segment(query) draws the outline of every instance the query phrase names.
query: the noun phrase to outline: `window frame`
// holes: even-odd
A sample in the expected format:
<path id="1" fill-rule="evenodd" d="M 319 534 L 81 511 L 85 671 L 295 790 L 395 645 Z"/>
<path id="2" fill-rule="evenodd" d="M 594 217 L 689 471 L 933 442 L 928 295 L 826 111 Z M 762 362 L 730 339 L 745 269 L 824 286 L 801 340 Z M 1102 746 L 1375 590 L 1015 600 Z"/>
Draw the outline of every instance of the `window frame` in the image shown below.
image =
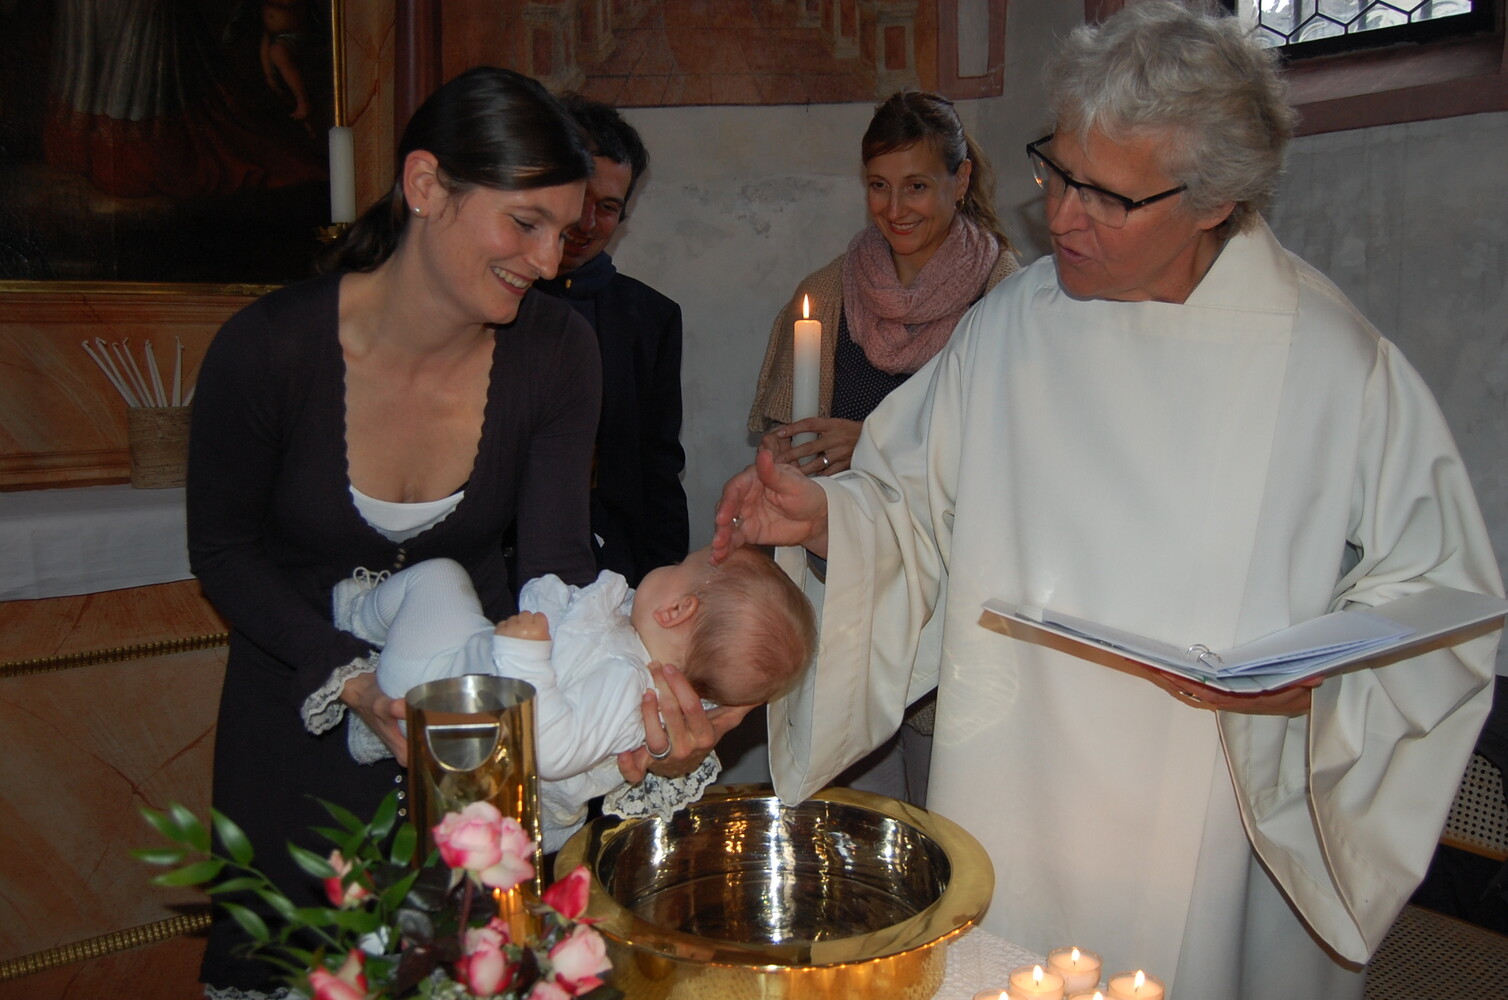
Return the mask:
<path id="1" fill-rule="evenodd" d="M 1291 100 L 1301 117 L 1297 134 L 1305 135 L 1486 112 L 1508 110 L 1508 34 L 1504 30 L 1504 0 L 1496 0 L 1496 29 L 1494 34 L 1373 48 L 1294 61 L 1286 67 Z M 1085 22 L 1102 20 L 1122 8 L 1126 0 L 1085 0 Z"/>

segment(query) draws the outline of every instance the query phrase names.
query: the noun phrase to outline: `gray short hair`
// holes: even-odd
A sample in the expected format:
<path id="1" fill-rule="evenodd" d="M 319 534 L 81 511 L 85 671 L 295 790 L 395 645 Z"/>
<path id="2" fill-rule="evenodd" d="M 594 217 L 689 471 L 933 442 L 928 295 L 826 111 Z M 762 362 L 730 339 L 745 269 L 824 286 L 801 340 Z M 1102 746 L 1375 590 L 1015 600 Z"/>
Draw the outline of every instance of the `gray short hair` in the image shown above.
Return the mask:
<path id="1" fill-rule="evenodd" d="M 1133 2 L 1101 24 L 1081 26 L 1070 35 L 1048 71 L 1046 87 L 1056 129 L 1084 136 L 1094 129 L 1113 140 L 1165 130 L 1172 139 L 1163 163 L 1166 173 L 1188 187 L 1183 203 L 1188 210 L 1200 215 L 1229 200 L 1237 205 L 1216 234 L 1229 235 L 1249 227 L 1271 202 L 1297 116 L 1287 102 L 1287 86 L 1278 71 L 1276 52 L 1261 46 L 1240 19 L 1203 2 L 1179 3 L 1168 0 Z"/>

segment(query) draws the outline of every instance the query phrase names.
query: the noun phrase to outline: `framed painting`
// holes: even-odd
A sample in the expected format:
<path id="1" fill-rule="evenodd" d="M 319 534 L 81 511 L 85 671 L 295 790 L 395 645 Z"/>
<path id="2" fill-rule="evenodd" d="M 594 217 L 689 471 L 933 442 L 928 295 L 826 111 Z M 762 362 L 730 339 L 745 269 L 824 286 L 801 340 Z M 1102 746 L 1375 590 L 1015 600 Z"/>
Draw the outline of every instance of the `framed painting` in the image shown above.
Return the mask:
<path id="1" fill-rule="evenodd" d="M 708 105 L 766 105 L 855 102 L 874 103 L 903 88 L 932 90 L 954 99 L 998 96 L 1003 88 L 1006 0 L 509 0 L 410 0 L 417 6 L 434 7 L 443 43 L 443 79 L 473 65 L 500 62 L 538 79 L 554 92 L 572 90 L 620 107 Z"/>
<path id="2" fill-rule="evenodd" d="M 315 232 L 329 217 L 327 133 L 333 119 L 334 38 L 330 3 L 297 0 L 0 0 L 0 281 L 9 292 L 65 281 L 274 285 L 307 275 L 320 245 Z"/>

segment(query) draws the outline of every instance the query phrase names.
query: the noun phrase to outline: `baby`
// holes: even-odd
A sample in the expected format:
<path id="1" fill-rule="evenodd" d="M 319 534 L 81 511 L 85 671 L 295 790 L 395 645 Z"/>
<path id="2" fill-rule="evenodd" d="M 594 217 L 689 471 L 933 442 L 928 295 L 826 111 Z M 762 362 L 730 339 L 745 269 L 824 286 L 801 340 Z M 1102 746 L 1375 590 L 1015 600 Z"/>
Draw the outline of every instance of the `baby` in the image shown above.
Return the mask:
<path id="1" fill-rule="evenodd" d="M 335 586 L 334 623 L 380 648 L 376 678 L 385 693 L 397 698 L 419 683 L 470 673 L 488 673 L 525 680 L 536 688 L 537 749 L 545 851 L 555 850 L 582 824 L 588 799 L 609 793 L 606 810 L 620 814 L 667 813 L 698 798 L 720 771 L 714 754 L 693 774 L 672 781 L 651 775 L 642 786 L 626 787 L 617 769 L 616 754 L 646 744 L 640 701 L 651 684 L 648 662 L 675 663 L 706 702 L 733 707 L 763 703 L 786 689 L 809 661 L 816 642 L 815 616 L 808 600 L 767 555 L 745 547 L 715 568 L 702 548 L 678 564 L 654 569 L 633 592 L 622 576 L 606 570 L 588 587 L 571 587 L 552 575 L 531 581 L 521 589 L 519 613 L 495 626 L 486 618 L 465 568 L 448 559 L 428 560 L 381 580 L 361 572 Z"/>

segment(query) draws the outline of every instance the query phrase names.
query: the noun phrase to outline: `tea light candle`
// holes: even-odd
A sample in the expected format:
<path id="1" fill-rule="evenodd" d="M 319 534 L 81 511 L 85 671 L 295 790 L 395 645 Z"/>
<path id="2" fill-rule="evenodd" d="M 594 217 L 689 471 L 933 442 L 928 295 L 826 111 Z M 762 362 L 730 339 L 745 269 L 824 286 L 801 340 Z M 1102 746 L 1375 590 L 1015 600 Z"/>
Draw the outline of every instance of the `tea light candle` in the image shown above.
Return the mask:
<path id="1" fill-rule="evenodd" d="M 1048 968 L 1063 977 L 1065 990 L 1071 994 L 1094 990 L 1100 982 L 1102 962 L 1098 954 L 1073 947 L 1056 949 L 1048 953 Z"/>
<path id="2" fill-rule="evenodd" d="M 1105 1000 L 1105 996 L 1099 989 L 1092 992 L 1082 992 L 1073 994 L 1068 997 L 1068 1000 Z"/>
<path id="3" fill-rule="evenodd" d="M 1009 995 L 1006 991 L 993 989 L 986 989 L 978 992 L 974 995 L 973 1000 L 1009 1000 Z"/>
<path id="4" fill-rule="evenodd" d="M 1041 965 L 1019 967 L 1011 972 L 1009 995 L 1012 1000 L 1064 1000 L 1064 986 L 1063 977 L 1055 972 L 1044 970 Z"/>
<path id="5" fill-rule="evenodd" d="M 1129 972 L 1120 973 L 1110 978 L 1108 985 L 1108 1000 L 1163 1000 L 1165 993 L 1164 984 L 1159 980 L 1146 974 L 1141 969 L 1133 973 Z"/>

